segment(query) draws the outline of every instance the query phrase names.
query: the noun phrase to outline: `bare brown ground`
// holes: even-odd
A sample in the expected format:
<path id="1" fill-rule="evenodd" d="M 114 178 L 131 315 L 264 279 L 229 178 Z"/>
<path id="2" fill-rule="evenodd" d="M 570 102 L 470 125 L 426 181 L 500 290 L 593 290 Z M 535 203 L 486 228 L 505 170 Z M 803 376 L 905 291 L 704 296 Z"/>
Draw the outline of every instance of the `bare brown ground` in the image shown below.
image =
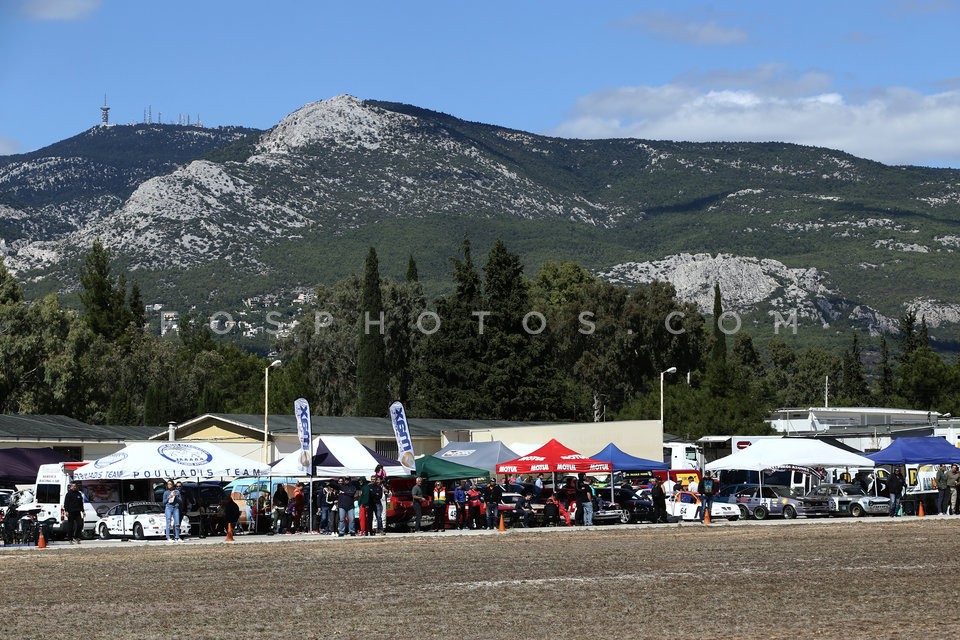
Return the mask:
<path id="1" fill-rule="evenodd" d="M 0 555 L 0 600 L 4 613 L 5 638 L 464 638 L 516 639 L 611 638 L 942 638 L 955 633 L 960 621 L 956 606 L 942 606 L 935 596 L 960 573 L 959 519 L 930 519 L 863 524 L 848 521 L 806 525 L 639 528 L 611 527 L 593 530 L 513 531 L 491 535 L 457 536 L 451 534 L 367 539 L 322 539 L 292 543 L 123 547 L 123 543 L 66 550 L 11 550 Z"/>

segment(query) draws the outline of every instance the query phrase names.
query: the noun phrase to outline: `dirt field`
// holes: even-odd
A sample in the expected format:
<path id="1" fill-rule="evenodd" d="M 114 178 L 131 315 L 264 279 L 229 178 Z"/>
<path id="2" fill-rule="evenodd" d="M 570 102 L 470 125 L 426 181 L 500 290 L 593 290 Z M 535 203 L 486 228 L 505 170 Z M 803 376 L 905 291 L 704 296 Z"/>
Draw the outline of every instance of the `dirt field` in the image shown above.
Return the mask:
<path id="1" fill-rule="evenodd" d="M 0 601 L 6 614 L 5 637 L 92 638 L 463 638 L 517 639 L 610 638 L 943 638 L 956 633 L 960 620 L 952 598 L 939 602 L 934 596 L 960 572 L 959 519 L 930 518 L 896 521 L 832 521 L 812 524 L 643 527 L 514 531 L 484 535 L 435 534 L 364 539 L 326 538 L 260 543 L 253 537 L 235 543 L 129 546 L 122 542 L 43 550 L 8 550 L 0 554 Z"/>

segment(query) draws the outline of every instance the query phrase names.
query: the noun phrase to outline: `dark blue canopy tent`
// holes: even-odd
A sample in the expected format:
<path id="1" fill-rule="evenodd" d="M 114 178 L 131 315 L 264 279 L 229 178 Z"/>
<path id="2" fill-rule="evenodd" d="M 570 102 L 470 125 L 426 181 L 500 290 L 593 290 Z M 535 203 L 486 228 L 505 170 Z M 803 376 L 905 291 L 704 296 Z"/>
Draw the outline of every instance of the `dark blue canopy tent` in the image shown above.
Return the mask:
<path id="1" fill-rule="evenodd" d="M 952 446 L 943 437 L 904 437 L 895 439 L 888 447 L 866 456 L 878 464 L 894 465 L 915 464 L 938 464 L 943 463 L 960 464 L 960 448 Z"/>
<path id="2" fill-rule="evenodd" d="M 16 484 L 30 484 L 36 481 L 37 473 L 41 465 L 63 462 L 74 462 L 74 459 L 49 447 L 41 448 L 15 448 L 0 449 L 0 481 Z"/>
<path id="3" fill-rule="evenodd" d="M 590 457 L 594 459 L 608 462 L 612 465 L 613 471 L 662 471 L 669 470 L 669 464 L 633 456 L 624 452 L 611 442 L 606 447 L 596 454 Z M 610 488 L 611 498 L 613 502 L 614 490 L 613 475 L 611 474 Z"/>
<path id="4" fill-rule="evenodd" d="M 611 463 L 614 471 L 661 471 L 669 469 L 669 464 L 659 461 L 655 461 L 633 456 L 622 451 L 615 444 L 610 443 L 602 450 L 596 454 L 590 457 L 594 459 Z"/>

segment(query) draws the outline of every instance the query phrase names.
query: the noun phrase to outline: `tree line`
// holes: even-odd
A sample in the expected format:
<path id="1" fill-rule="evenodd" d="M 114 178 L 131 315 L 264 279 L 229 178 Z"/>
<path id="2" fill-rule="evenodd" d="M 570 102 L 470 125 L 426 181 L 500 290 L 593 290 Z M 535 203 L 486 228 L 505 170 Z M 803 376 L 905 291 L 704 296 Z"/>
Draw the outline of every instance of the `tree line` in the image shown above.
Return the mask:
<path id="1" fill-rule="evenodd" d="M 748 332 L 727 335 L 716 319 L 723 315 L 722 292 L 716 287 L 713 314 L 705 317 L 690 303 L 680 302 L 670 283 L 654 282 L 630 288 L 604 282 L 574 262 L 547 262 L 532 279 L 525 276 L 522 259 L 498 239 L 478 266 L 467 237 L 451 261 L 452 291 L 427 301 L 412 255 L 404 279 L 381 277 L 376 251 L 370 248 L 361 273 L 318 288 L 314 306 L 305 310 L 292 335 L 278 340 L 269 361 L 232 343 L 215 339 L 205 319 L 197 315 L 181 318 L 179 334 L 161 337 L 145 330 L 144 306 L 137 285 L 111 272 L 109 252 L 97 242 L 85 257 L 79 272 L 81 309 L 64 308 L 55 293 L 30 303 L 11 274 L 0 263 L 0 409 L 5 413 L 64 414 L 92 424 L 161 425 L 207 413 L 263 413 L 264 368 L 276 357 L 284 363 L 270 375 L 270 413 L 290 413 L 296 397 L 306 397 L 315 415 L 386 416 L 391 401 L 402 400 L 410 417 L 531 421 L 583 421 L 659 418 L 661 376 L 664 381 L 666 430 L 690 437 L 712 434 L 766 432 L 763 418 L 777 407 L 823 406 L 825 381 L 829 378 L 831 406 L 883 406 L 952 412 L 960 411 L 960 365 L 949 363 L 930 346 L 925 323 L 910 312 L 900 319 L 896 338 L 850 332 L 849 347 L 839 354 L 817 347 L 798 350 L 776 335 L 759 350 Z"/>

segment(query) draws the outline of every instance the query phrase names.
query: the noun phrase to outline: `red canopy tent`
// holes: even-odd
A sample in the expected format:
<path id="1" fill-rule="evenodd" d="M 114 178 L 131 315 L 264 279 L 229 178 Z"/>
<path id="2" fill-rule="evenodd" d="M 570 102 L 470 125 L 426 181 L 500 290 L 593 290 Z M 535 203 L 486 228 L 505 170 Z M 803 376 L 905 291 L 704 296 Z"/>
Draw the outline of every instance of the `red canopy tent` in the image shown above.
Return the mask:
<path id="1" fill-rule="evenodd" d="M 602 472 L 607 473 L 612 471 L 612 465 L 607 462 L 586 457 L 566 447 L 555 439 L 551 439 L 547 444 L 527 455 L 497 464 L 496 469 L 496 474 L 524 474 L 546 472 Z"/>

